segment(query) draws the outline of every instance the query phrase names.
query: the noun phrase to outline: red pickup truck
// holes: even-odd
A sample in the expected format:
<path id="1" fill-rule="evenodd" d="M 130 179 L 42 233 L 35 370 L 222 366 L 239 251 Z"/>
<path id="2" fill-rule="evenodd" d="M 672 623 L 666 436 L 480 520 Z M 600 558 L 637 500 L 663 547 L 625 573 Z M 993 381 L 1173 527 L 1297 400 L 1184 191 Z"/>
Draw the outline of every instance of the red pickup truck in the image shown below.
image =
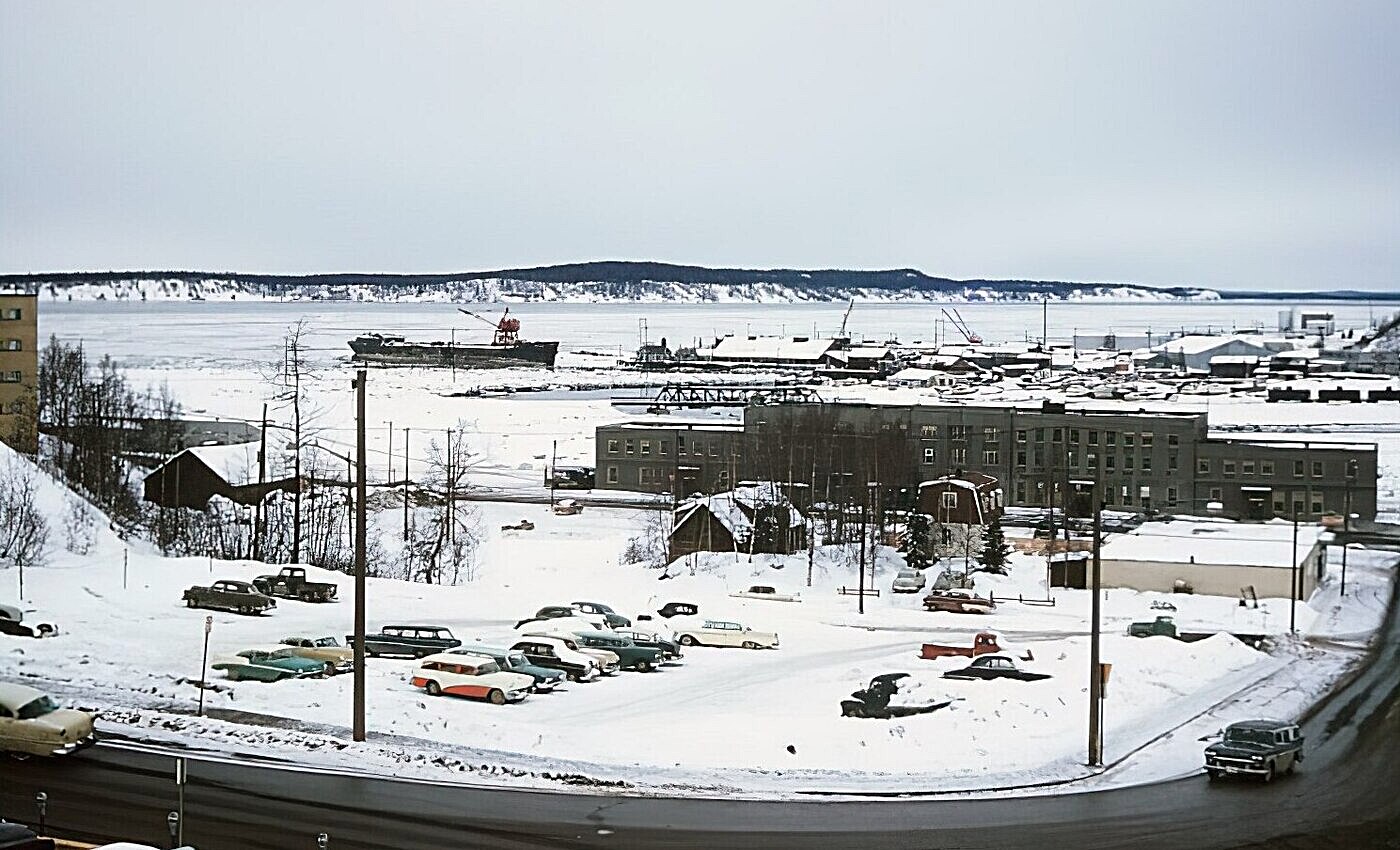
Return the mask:
<path id="1" fill-rule="evenodd" d="M 922 644 L 921 658 L 926 659 L 961 656 L 966 657 L 975 657 L 983 654 L 1007 652 L 999 643 L 997 634 L 990 632 L 979 632 L 974 638 L 972 646 L 953 646 L 930 643 Z M 1030 651 L 1026 650 L 1021 657 L 1026 660 L 1033 660 Z"/>

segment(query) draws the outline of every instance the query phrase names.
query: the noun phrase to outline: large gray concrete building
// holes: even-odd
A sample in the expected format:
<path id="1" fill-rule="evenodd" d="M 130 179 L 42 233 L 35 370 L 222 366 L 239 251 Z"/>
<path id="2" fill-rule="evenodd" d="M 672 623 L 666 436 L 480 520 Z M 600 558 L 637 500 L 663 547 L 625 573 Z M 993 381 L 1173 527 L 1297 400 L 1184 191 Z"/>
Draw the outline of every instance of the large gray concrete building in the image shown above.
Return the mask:
<path id="1" fill-rule="evenodd" d="M 1348 510 L 1366 519 L 1374 518 L 1376 507 L 1377 453 L 1375 445 L 1219 438 L 1209 435 L 1207 413 L 1173 406 L 1098 401 L 1062 403 L 891 404 L 847 403 L 762 405 L 746 408 L 742 435 L 729 435 L 734 459 L 727 480 L 787 480 L 811 484 L 814 499 L 860 499 L 871 481 L 897 501 L 901 492 L 912 498 L 921 482 L 965 471 L 980 472 L 1002 481 L 1007 504 L 1015 506 L 1063 506 L 1072 481 L 1096 481 L 1109 507 L 1255 518 L 1280 516 L 1311 520 Z M 668 486 L 645 488 L 621 474 L 614 483 L 603 476 L 607 447 L 637 423 L 599 428 L 599 486 L 667 492 Z"/>

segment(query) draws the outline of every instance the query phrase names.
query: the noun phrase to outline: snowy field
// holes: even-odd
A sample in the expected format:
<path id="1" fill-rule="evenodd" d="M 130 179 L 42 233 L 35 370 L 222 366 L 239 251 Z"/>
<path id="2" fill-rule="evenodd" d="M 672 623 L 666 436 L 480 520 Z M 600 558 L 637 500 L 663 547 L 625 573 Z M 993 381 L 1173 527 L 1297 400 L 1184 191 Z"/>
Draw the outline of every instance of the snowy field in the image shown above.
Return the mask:
<path id="1" fill-rule="evenodd" d="M 654 516 L 648 511 L 590 508 L 577 517 L 556 517 L 541 505 L 483 502 L 478 575 L 458 588 L 370 580 L 369 627 L 398 622 L 445 624 L 463 641 L 509 642 L 513 623 L 544 605 L 595 599 L 631 617 L 671 600 L 697 601 L 705 612 L 781 633 L 778 651 L 690 649 L 682 663 L 651 674 L 625 673 L 505 707 L 454 699 L 430 699 L 407 684 L 412 662 L 376 659 L 369 662 L 369 743 L 348 746 L 350 677 L 272 684 L 213 680 L 206 702 L 215 719 L 194 720 L 204 612 L 184 608 L 179 595 L 188 585 L 273 571 L 259 564 L 166 558 L 133 544 L 123 588 L 123 542 L 105 533 L 92 554 L 79 557 L 55 547 L 49 567 L 26 569 L 23 606 L 62 626 L 61 637 L 35 642 L 0 636 L 0 677 L 44 681 L 69 702 L 103 709 L 106 730 L 225 751 L 299 758 L 343 768 L 466 781 L 623 783 L 642 792 L 786 794 L 811 789 L 961 790 L 1084 778 L 1088 593 L 1056 590 L 1054 607 L 1006 604 L 988 617 L 924 612 L 914 596 L 886 592 L 902 558 L 882 548 L 866 613 L 834 588 L 856 584 L 844 552 L 820 549 L 809 587 L 805 554 L 782 559 L 719 554 L 672 566 L 665 581 L 653 570 L 619 564 L 622 549 Z M 1267 655 L 1224 635 L 1197 643 L 1125 637 L 1129 622 L 1150 619 L 1162 595 L 1112 589 L 1105 594 L 1103 659 L 1114 664 L 1106 713 L 1107 759 L 1123 764 L 1092 782 L 1140 781 L 1194 770 L 1201 736 L 1240 716 L 1296 716 L 1358 657 L 1383 613 L 1395 567 L 1389 556 L 1353 551 L 1345 600 L 1330 578 L 1296 616 L 1306 641 L 1282 637 Z M 557 442 L 559 463 L 592 462 L 594 427 L 631 416 L 604 392 L 551 392 L 479 397 L 452 395 L 476 386 L 600 386 L 635 381 L 639 376 L 600 370 L 607 357 L 569 351 L 560 370 L 497 370 L 453 375 L 428 369 L 371 370 L 369 384 L 371 481 L 402 477 L 402 428 L 411 427 L 410 474 L 421 473 L 426 440 L 450 427 L 468 429 L 472 487 L 505 495 L 540 494 L 543 471 Z M 130 321 L 115 321 L 86 305 L 44 304 L 43 332 L 84 339 L 91 357 L 114 353 L 137 385 L 168 383 L 189 414 L 256 420 L 271 389 L 259 365 L 280 351 L 280 335 L 306 305 L 245 305 L 225 316 L 223 304 L 171 305 L 191 312 L 161 346 L 134 329 L 165 314 L 141 305 L 106 305 Z M 1209 398 L 1212 428 L 1265 427 L 1275 437 L 1377 441 L 1381 446 L 1381 510 L 1400 511 L 1400 437 L 1393 405 L 1289 405 L 1220 396 Z M 332 305 L 312 336 L 321 375 L 312 385 L 323 445 L 345 454 L 353 438 L 345 339 L 368 328 L 407 329 L 427 321 L 419 305 Z M 215 613 L 210 656 L 299 635 L 344 635 L 351 630 L 353 584 L 343 575 L 317 573 L 316 579 L 340 582 L 340 603 L 320 606 L 284 601 L 264 618 Z M 1035 654 L 1028 666 L 1053 677 L 1041 682 L 966 682 L 940 678 L 967 659 L 920 660 L 922 642 L 965 644 L 986 628 Z M 1233 598 L 1173 596 L 1182 629 L 1285 635 L 1289 601 L 1265 598 L 1258 609 L 1239 607 Z M 953 701 L 943 711 L 894 721 L 842 718 L 838 703 L 878 673 L 909 672 L 914 699 Z M 1043 560 L 1015 555 L 1009 577 L 979 577 L 978 591 L 1045 598 Z M 578 349 L 634 346 L 616 307 L 577 314 L 598 326 Z M 803 593 L 802 603 L 746 601 L 727 595 L 754 582 Z M 223 469 L 236 477 L 255 463 L 248 447 L 231 447 Z M 0 570 L 0 602 L 15 598 L 17 570 Z M 52 517 L 61 513 L 62 495 L 50 484 L 43 490 Z M 523 517 L 537 524 L 530 533 L 499 530 Z M 928 308 L 904 307 L 903 322 Z"/>

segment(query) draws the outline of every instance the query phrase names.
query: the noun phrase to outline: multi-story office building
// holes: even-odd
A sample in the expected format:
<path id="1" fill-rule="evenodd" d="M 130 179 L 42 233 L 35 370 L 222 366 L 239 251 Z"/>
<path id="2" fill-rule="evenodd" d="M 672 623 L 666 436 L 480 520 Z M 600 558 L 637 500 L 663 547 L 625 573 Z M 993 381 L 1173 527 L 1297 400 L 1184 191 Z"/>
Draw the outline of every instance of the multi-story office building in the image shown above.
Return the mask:
<path id="1" fill-rule="evenodd" d="M 731 489 L 742 464 L 743 425 L 736 422 L 697 421 L 659 417 L 600 426 L 596 431 L 596 486 L 600 488 L 672 494 L 680 499 L 696 493 L 714 493 Z"/>
<path id="2" fill-rule="evenodd" d="M 32 452 L 37 451 L 37 402 L 38 358 L 37 291 L 32 288 L 0 288 L 0 439 L 21 451 Z"/>
<path id="3" fill-rule="evenodd" d="M 1039 403 L 896 405 L 845 403 L 763 405 L 746 408 L 742 444 L 735 440 L 736 464 L 728 479 L 807 482 L 818 500 L 861 500 L 870 481 L 878 482 L 892 499 L 917 493 L 919 483 L 962 472 L 981 472 L 1000 481 L 1009 506 L 1063 506 L 1074 482 L 1095 481 L 1109 507 L 1255 518 L 1278 516 L 1315 520 L 1325 514 L 1349 511 L 1369 520 L 1376 510 L 1377 451 L 1375 445 L 1229 439 L 1209 436 L 1207 414 L 1175 405 L 1096 403 Z M 646 488 L 620 470 L 616 482 L 602 475 L 607 458 L 630 456 L 608 453 L 609 441 L 636 440 L 665 426 L 626 423 L 599 429 L 599 487 L 667 491 L 665 484 Z"/>

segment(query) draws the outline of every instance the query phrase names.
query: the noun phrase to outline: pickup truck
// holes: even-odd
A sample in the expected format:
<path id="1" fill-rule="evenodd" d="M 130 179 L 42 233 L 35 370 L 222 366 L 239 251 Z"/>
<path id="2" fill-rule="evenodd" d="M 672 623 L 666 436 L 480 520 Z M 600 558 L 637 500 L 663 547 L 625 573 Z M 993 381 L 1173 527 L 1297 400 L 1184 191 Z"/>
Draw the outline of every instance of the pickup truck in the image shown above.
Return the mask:
<path id="1" fill-rule="evenodd" d="M 991 632 L 981 632 L 975 635 L 972 645 L 968 646 L 957 646 L 929 643 L 923 643 L 920 657 L 924 659 L 935 659 L 945 657 L 974 657 L 985 654 L 1006 652 L 1005 648 L 1000 646 L 998 636 Z M 1033 660 L 1030 650 L 1026 650 L 1021 656 L 1023 660 Z"/>
<path id="2" fill-rule="evenodd" d="M 276 601 L 258 590 L 255 586 L 247 582 L 230 580 L 220 580 L 209 586 L 193 586 L 184 591 L 183 598 L 188 607 L 228 611 L 248 615 L 259 614 L 276 606 Z"/>
<path id="3" fill-rule="evenodd" d="M 308 581 L 304 567 L 283 567 L 277 575 L 261 575 L 254 578 L 253 584 L 262 594 L 285 598 L 293 598 L 308 602 L 329 602 L 336 598 L 338 587 L 335 583 Z"/>

